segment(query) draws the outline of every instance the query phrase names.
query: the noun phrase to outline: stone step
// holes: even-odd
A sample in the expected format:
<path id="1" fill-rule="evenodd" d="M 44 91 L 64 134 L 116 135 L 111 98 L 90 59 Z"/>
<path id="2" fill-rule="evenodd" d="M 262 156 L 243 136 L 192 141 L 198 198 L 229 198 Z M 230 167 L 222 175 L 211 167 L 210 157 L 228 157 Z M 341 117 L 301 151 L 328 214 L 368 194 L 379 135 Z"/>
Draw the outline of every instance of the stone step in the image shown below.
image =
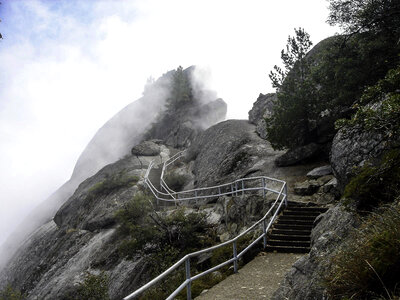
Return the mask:
<path id="1" fill-rule="evenodd" d="M 310 235 L 310 231 L 308 230 L 293 230 L 283 229 L 279 229 L 273 228 L 270 233 L 273 235 L 275 234 L 280 235 L 293 235 L 308 236 Z"/>
<path id="2" fill-rule="evenodd" d="M 269 237 L 267 238 L 274 240 L 279 240 L 298 241 L 304 241 L 311 242 L 311 239 L 309 235 L 303 235 L 305 236 L 299 235 L 295 235 L 277 234 L 271 234 L 267 236 Z"/>
<path id="3" fill-rule="evenodd" d="M 274 225 L 273 223 L 273 228 L 278 229 L 284 229 L 289 230 L 287 229 L 294 230 L 301 230 L 308 231 L 308 234 L 310 234 L 312 229 L 312 224 L 310 225 L 303 225 L 287 224 L 283 224 L 275 223 Z"/>
<path id="4" fill-rule="evenodd" d="M 304 241 L 298 241 L 280 240 L 276 240 L 270 239 L 268 240 L 267 241 L 267 246 L 281 246 L 300 247 L 310 247 L 310 242 Z"/>
<path id="5" fill-rule="evenodd" d="M 300 211 L 284 210 L 283 213 L 284 216 L 312 216 L 316 217 L 321 214 L 321 213 L 314 211 Z"/>
<path id="6" fill-rule="evenodd" d="M 283 219 L 279 218 L 276 224 L 280 224 L 291 225 L 289 224 L 298 225 L 305 225 L 312 226 L 314 222 L 314 220 L 297 220 L 299 219 L 291 220 Z"/>
<path id="7" fill-rule="evenodd" d="M 327 211 L 327 208 L 319 207 L 297 207 L 291 206 L 293 207 L 288 206 L 285 211 L 299 211 L 306 212 L 304 211 L 311 212 L 316 212 L 323 213 Z"/>
<path id="8" fill-rule="evenodd" d="M 290 201 L 286 202 L 288 203 L 288 207 L 293 207 L 291 206 L 300 207 L 307 207 L 308 205 L 308 203 L 302 202 Z"/>
<path id="9" fill-rule="evenodd" d="M 302 221 L 307 221 L 314 222 L 316 217 L 314 216 L 310 216 L 292 215 L 282 215 L 278 217 L 277 220 L 290 220 L 297 221 L 295 220 Z"/>
<path id="10" fill-rule="evenodd" d="M 310 249 L 309 247 L 297 247 L 279 246 L 267 246 L 265 249 L 266 252 L 272 252 L 289 253 L 307 253 L 311 250 Z"/>

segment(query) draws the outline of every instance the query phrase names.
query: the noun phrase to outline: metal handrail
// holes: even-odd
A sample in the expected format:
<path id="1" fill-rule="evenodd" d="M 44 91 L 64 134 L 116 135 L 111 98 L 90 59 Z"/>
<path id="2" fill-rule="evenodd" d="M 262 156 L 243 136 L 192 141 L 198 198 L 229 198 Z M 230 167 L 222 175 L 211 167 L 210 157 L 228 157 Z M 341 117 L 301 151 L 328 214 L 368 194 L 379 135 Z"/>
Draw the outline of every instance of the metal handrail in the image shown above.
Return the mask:
<path id="1" fill-rule="evenodd" d="M 151 162 L 145 175 L 145 182 L 157 200 L 173 202 L 203 198 L 217 197 L 223 195 L 238 195 L 238 192 L 252 191 L 262 189 L 264 197 L 267 191 L 279 194 L 271 207 L 263 217 L 237 236 L 229 240 L 214 246 L 187 254 L 177 262 L 165 271 L 143 286 L 124 298 L 124 300 L 132 299 L 140 294 L 167 276 L 172 272 L 185 263 L 186 280 L 171 294 L 165 299 L 171 300 L 179 294 L 185 287 L 187 291 L 187 299 L 191 300 L 191 282 L 220 268 L 231 263 L 234 265 L 234 272 L 237 273 L 238 269 L 238 260 L 251 248 L 262 239 L 264 248 L 266 247 L 267 237 L 267 233 L 275 219 L 283 204 L 287 205 L 287 185 L 285 181 L 262 176 L 238 179 L 230 183 L 206 188 L 202 188 L 190 190 L 190 192 L 196 192 L 196 197 L 181 198 L 175 199 L 172 194 L 176 195 L 183 194 L 189 191 L 178 192 L 172 191 L 167 185 L 163 186 L 163 177 L 166 167 L 181 157 L 183 152 L 179 152 L 164 163 L 161 175 L 160 184 L 168 193 L 160 192 L 149 179 L 148 176 L 155 163 Z M 191 276 L 190 267 L 190 259 L 204 253 L 220 248 L 232 243 L 233 251 L 233 257 L 230 259 L 201 273 Z M 253 241 L 244 249 L 239 253 L 237 253 L 237 240 L 248 233 L 262 223 L 262 234 Z M 208 195 L 197 195 L 197 191 L 202 191 L 219 188 L 231 185 L 232 189 L 231 192 Z M 252 188 L 245 188 L 243 183 L 247 180 L 253 180 L 255 179 L 262 179 L 262 187 Z M 271 180 L 282 184 L 279 191 L 267 188 L 264 180 Z M 238 182 L 242 182 L 242 189 L 238 189 L 234 190 L 234 186 Z M 267 218 L 275 208 L 276 208 L 270 220 L 267 226 Z M 163 198 L 158 195 L 168 196 L 172 198 Z"/>

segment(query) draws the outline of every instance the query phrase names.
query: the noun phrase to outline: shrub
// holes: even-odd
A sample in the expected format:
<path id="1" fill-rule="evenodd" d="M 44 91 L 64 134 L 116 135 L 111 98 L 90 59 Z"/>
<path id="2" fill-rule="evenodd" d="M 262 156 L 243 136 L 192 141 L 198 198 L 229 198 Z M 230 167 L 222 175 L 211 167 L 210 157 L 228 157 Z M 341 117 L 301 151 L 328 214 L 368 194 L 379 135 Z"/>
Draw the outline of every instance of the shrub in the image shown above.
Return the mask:
<path id="1" fill-rule="evenodd" d="M 331 260 L 332 266 L 329 276 L 326 279 L 326 284 L 329 295 L 334 299 L 373 299 L 379 295 L 391 298 L 391 293 L 396 293 L 395 288 L 400 282 L 400 206 L 398 204 L 386 208 L 379 212 L 371 214 L 366 220 L 361 227 L 352 234 L 347 242 L 337 252 Z"/>
<path id="2" fill-rule="evenodd" d="M 207 223 L 206 215 L 202 213 L 193 213 L 186 214 L 183 208 L 177 210 L 168 215 L 160 214 L 152 210 L 149 200 L 145 195 L 139 194 L 123 209 L 117 212 L 116 217 L 120 224 L 118 232 L 125 237 L 119 248 L 121 255 L 131 258 L 136 254 L 153 254 L 154 267 L 158 270 L 162 270 L 174 262 L 180 257 L 190 252 L 213 244 L 215 237 L 213 226 Z"/>
<path id="3" fill-rule="evenodd" d="M 164 271 L 188 253 L 213 245 L 216 241 L 216 234 L 213 225 L 208 224 L 206 214 L 193 212 L 187 214 L 184 208 L 180 208 L 168 214 L 162 213 L 158 213 L 152 209 L 151 201 L 149 197 L 143 194 L 136 194 L 134 198 L 122 209 L 116 213 L 116 215 L 119 225 L 118 233 L 122 239 L 120 243 L 119 250 L 120 255 L 132 260 L 136 255 L 147 256 L 148 265 L 146 269 L 151 270 L 150 275 L 155 276 Z M 161 284 L 159 284 L 142 295 L 140 299 L 161 299 L 165 298 L 176 288 L 183 282 L 184 274 L 182 267 L 171 275 Z M 199 266 L 192 262 L 192 275 L 199 271 Z M 184 293 L 177 298 L 184 299 Z"/>
<path id="4" fill-rule="evenodd" d="M 20 291 L 15 289 L 10 285 L 7 285 L 4 290 L 0 291 L 0 300 L 20 300 L 24 299 L 24 297 Z"/>
<path id="5" fill-rule="evenodd" d="M 108 277 L 103 271 L 100 275 L 95 275 L 88 272 L 87 271 L 84 281 L 79 285 L 76 299 L 95 300 L 109 300 L 108 287 Z"/>
<path id="6" fill-rule="evenodd" d="M 112 175 L 107 174 L 104 180 L 95 184 L 89 189 L 86 197 L 90 200 L 96 198 L 101 195 L 108 194 L 120 188 L 129 186 L 133 185 L 139 181 L 139 176 L 127 176 L 125 172 L 120 172 Z"/>

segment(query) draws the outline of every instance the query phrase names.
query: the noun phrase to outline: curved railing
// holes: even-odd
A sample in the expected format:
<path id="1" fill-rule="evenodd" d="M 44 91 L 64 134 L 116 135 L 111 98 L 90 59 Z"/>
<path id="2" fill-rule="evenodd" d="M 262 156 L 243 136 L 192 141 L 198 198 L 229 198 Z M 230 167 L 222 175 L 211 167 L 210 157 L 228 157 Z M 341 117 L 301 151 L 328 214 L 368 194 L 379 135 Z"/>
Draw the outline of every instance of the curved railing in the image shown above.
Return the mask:
<path id="1" fill-rule="evenodd" d="M 262 239 L 264 248 L 266 247 L 267 237 L 267 233 L 283 205 L 287 205 L 287 185 L 285 181 L 262 176 L 238 179 L 230 183 L 209 187 L 201 188 L 178 192 L 174 191 L 168 187 L 163 178 L 165 172 L 167 167 L 181 157 L 183 152 L 176 154 L 163 164 L 160 181 L 161 186 L 166 192 L 159 191 L 149 179 L 149 175 L 154 165 L 152 161 L 150 164 L 144 178 L 145 182 L 158 201 L 176 202 L 211 198 L 226 195 L 236 196 L 242 193 L 261 190 L 264 196 L 269 192 L 276 193 L 277 197 L 273 204 L 263 217 L 237 236 L 227 241 L 208 248 L 187 254 L 181 259 L 161 274 L 143 286 L 124 298 L 124 300 L 132 299 L 139 295 L 161 280 L 166 278 L 170 274 L 182 265 L 185 264 L 186 279 L 166 299 L 170 300 L 177 296 L 182 290 L 186 288 L 188 300 L 192 300 L 191 293 L 191 283 L 195 280 L 219 269 L 229 264 L 233 263 L 235 274 L 238 270 L 238 260 L 249 250 Z M 222 263 L 200 273 L 192 276 L 190 269 L 190 263 L 191 259 L 205 253 L 206 253 L 231 244 L 233 257 Z M 237 244 L 239 239 L 260 225 L 262 226 L 262 233 L 245 248 L 240 252 L 237 251 Z M 276 190 L 267 187 L 267 181 L 270 181 L 281 184 L 280 190 Z M 254 184 L 246 186 L 246 182 L 261 182 L 261 185 L 254 186 Z"/>

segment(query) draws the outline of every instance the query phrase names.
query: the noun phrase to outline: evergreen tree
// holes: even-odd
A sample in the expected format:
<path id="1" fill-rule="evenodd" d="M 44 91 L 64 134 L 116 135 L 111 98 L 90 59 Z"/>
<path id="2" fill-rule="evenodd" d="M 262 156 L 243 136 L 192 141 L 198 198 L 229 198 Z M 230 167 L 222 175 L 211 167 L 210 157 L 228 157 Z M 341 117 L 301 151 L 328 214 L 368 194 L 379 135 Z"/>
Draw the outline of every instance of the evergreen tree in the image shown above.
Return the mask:
<path id="1" fill-rule="evenodd" d="M 176 109 L 180 106 L 182 106 L 192 102 L 194 100 L 193 97 L 192 88 L 189 76 L 183 69 L 180 65 L 175 72 L 174 71 L 171 87 L 170 97 L 167 100 L 167 105 L 169 109 Z"/>
<path id="2" fill-rule="evenodd" d="M 278 98 L 277 102 L 274 107 L 272 116 L 266 119 L 268 139 L 276 149 L 291 148 L 307 143 L 310 139 L 310 127 L 309 120 L 312 113 L 313 115 L 316 90 L 310 76 L 310 62 L 306 59 L 306 54 L 312 44 L 309 35 L 303 28 L 295 29 L 295 37 L 288 36 L 286 51 L 282 49 L 281 58 L 284 66 L 284 70 L 275 65 L 274 70 L 270 72 L 270 77 L 273 87 L 277 88 Z"/>

